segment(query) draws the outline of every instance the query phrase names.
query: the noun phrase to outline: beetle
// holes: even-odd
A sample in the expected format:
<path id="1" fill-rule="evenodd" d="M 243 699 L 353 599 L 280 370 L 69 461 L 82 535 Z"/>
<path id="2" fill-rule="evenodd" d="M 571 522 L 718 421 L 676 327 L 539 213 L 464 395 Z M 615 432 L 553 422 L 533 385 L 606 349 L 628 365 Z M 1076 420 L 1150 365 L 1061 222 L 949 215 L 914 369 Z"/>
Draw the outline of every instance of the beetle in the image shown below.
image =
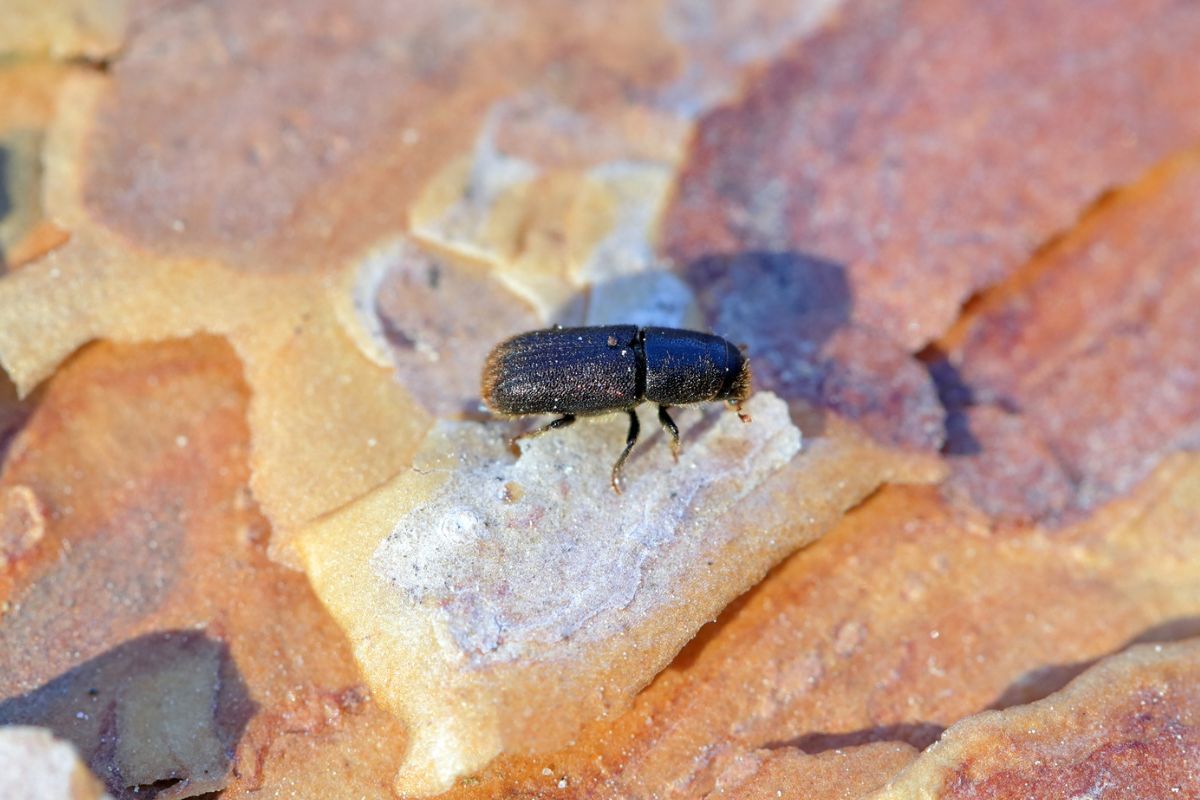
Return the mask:
<path id="1" fill-rule="evenodd" d="M 680 445 L 678 428 L 668 413 L 668 407 L 723 400 L 736 411 L 743 423 L 751 420 L 741 409 L 751 390 L 750 363 L 743 350 L 720 336 L 689 330 L 629 325 L 584 327 L 557 327 L 521 333 L 498 344 L 487 358 L 482 375 L 482 399 L 491 410 L 503 416 L 559 414 L 557 420 L 512 438 L 509 444 L 517 451 L 517 442 L 574 424 L 577 417 L 626 411 L 630 423 L 625 447 L 612 468 L 611 486 L 620 495 L 621 470 L 640 433 L 636 407 L 645 401 L 658 404 L 658 421 L 669 436 L 674 457 L 678 460 Z"/>

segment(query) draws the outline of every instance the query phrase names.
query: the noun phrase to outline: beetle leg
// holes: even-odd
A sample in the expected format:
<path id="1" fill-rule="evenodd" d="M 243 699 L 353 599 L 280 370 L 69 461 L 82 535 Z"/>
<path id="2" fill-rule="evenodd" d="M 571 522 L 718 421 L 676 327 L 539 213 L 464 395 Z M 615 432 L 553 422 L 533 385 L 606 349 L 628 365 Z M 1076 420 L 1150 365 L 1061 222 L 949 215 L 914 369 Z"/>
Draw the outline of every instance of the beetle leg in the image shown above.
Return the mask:
<path id="1" fill-rule="evenodd" d="M 748 423 L 752 421 L 751 416 L 743 410 L 741 401 L 738 401 L 729 403 L 736 412 L 741 422 Z"/>
<path id="2" fill-rule="evenodd" d="M 627 412 L 630 419 L 630 425 L 625 448 L 615 463 L 612 470 L 612 487 L 617 494 L 621 494 L 620 483 L 621 471 L 624 463 L 638 438 L 640 427 L 639 421 L 636 412 L 630 408 Z"/>
<path id="3" fill-rule="evenodd" d="M 658 418 L 664 430 L 671 438 L 671 449 L 675 461 L 678 462 L 681 448 L 678 427 L 669 415 L 667 407 L 663 405 L 659 405 L 658 410 Z"/>
<path id="4" fill-rule="evenodd" d="M 520 455 L 520 450 L 517 444 L 519 440 L 537 437 L 550 431 L 569 426 L 577 420 L 574 414 L 566 414 L 561 417 L 539 428 L 528 431 L 511 438 L 509 442 L 510 449 L 517 455 Z"/>

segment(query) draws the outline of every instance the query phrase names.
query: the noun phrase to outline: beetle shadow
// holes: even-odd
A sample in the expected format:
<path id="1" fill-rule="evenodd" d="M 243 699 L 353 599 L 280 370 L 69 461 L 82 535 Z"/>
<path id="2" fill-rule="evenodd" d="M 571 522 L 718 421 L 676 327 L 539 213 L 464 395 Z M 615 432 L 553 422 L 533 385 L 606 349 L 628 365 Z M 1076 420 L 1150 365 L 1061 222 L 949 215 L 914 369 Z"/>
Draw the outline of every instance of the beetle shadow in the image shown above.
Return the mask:
<path id="1" fill-rule="evenodd" d="M 840 366 L 824 352 L 826 343 L 850 322 L 853 310 L 853 296 L 844 265 L 799 251 L 747 251 L 703 256 L 682 268 L 682 276 L 694 294 L 706 324 L 712 331 L 747 349 L 756 391 L 772 391 L 787 402 L 794 421 L 808 439 L 822 436 L 826 426 L 825 416 L 830 407 L 826 384 Z"/>
<path id="2" fill-rule="evenodd" d="M 827 341 L 850 322 L 853 306 L 851 289 L 844 265 L 799 251 L 753 251 L 706 255 L 676 270 L 646 270 L 614 277 L 568 299 L 551 317 L 559 325 L 625 324 L 699 328 L 727 338 L 748 352 L 753 373 L 753 391 L 771 391 L 787 402 L 792 418 L 807 439 L 820 437 L 826 428 L 826 414 L 833 406 L 828 388 L 844 366 L 824 352 Z M 683 447 L 717 423 L 725 409 L 702 409 L 700 419 L 680 430 Z M 664 435 L 655 418 L 643 419 L 644 441 L 658 446 Z"/>
<path id="3" fill-rule="evenodd" d="M 697 328 L 725 337 L 748 353 L 753 375 L 753 391 L 771 391 L 786 401 L 793 421 L 809 439 L 824 435 L 826 414 L 834 407 L 828 387 L 844 370 L 844 365 L 824 351 L 827 341 L 850 322 L 853 305 L 851 290 L 844 265 L 799 251 L 744 251 L 704 256 L 676 270 L 644 270 L 611 278 L 571 297 L 551 314 L 552 321 L 565 326 L 619 324 Z M 697 421 L 680 429 L 683 448 L 717 423 L 725 409 L 703 409 Z M 642 418 L 643 442 L 657 446 L 664 435 L 655 417 Z M 466 416 L 480 411 L 469 404 L 460 410 Z M 528 431 L 538 424 L 530 422 L 520 428 Z"/>
<path id="4" fill-rule="evenodd" d="M 189 784 L 195 792 L 222 789 L 239 740 L 256 709 L 226 644 L 197 630 L 173 630 L 144 635 L 123 643 L 71 669 L 36 689 L 0 702 L 0 725 L 33 725 L 43 727 L 75 746 L 84 762 L 104 783 L 114 798 L 148 797 Z"/>

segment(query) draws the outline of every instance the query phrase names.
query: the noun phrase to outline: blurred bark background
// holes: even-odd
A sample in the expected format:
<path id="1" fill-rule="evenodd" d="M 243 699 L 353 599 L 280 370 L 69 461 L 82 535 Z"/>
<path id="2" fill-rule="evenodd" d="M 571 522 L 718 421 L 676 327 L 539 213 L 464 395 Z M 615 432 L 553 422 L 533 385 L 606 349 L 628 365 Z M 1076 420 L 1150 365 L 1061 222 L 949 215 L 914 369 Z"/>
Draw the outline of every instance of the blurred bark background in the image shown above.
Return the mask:
<path id="1" fill-rule="evenodd" d="M 1200 60 L 1200 6 L 1189 0 L 810 0 L 296 2 L 0 0 L 0 726 L 0 789 L 41 797 L 101 797 L 62 739 L 113 797 L 354 798 L 442 792 L 452 798 L 1200 797 Z M 460 665 L 450 644 L 393 627 L 388 589 L 436 622 L 463 590 L 420 604 L 370 559 L 411 510 L 448 502 L 432 474 L 468 475 L 469 443 L 511 434 L 511 423 L 481 421 L 477 381 L 484 354 L 502 336 L 538 326 L 619 321 L 712 329 L 748 347 L 759 392 L 782 399 L 779 425 L 723 439 L 711 415 L 689 417 L 678 467 L 649 443 L 627 470 L 644 488 L 697 498 L 687 509 L 650 505 L 631 597 L 605 589 L 617 566 L 554 561 L 550 596 L 599 596 L 613 608 L 591 651 L 509 638 L 504 664 Z M 600 466 L 490 498 L 531 508 L 526 536 L 607 537 L 623 521 Z M 481 604 L 523 592 L 512 557 L 477 546 Z M 602 420 L 546 447 L 609 449 L 620 437 Z M 565 533 L 545 513 L 554 495 L 596 514 Z M 443 670 L 456 687 L 440 699 L 402 676 Z M 767 460 L 791 422 L 804 438 L 801 452 Z"/>

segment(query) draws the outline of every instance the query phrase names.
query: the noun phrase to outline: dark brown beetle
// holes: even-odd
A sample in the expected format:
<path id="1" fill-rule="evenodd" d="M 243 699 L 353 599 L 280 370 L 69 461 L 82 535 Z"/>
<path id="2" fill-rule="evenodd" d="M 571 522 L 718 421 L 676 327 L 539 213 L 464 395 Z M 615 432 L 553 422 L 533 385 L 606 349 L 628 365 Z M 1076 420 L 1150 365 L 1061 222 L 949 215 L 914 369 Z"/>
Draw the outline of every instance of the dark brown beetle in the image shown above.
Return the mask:
<path id="1" fill-rule="evenodd" d="M 560 414 L 560 418 L 511 440 L 515 449 L 517 441 L 571 425 L 579 415 L 595 415 L 625 411 L 631 422 L 625 447 L 612 469 L 612 487 L 620 494 L 620 471 L 639 435 L 639 423 L 634 408 L 644 401 L 658 404 L 658 420 L 671 439 L 672 452 L 677 461 L 680 448 L 678 428 L 668 413 L 668 407 L 722 400 L 734 408 L 745 423 L 751 420 L 741 409 L 752 388 L 749 362 L 740 349 L 720 336 L 687 330 L 627 325 L 544 329 L 521 334 L 498 344 L 487 358 L 482 377 L 482 398 L 490 408 L 501 415 Z"/>

